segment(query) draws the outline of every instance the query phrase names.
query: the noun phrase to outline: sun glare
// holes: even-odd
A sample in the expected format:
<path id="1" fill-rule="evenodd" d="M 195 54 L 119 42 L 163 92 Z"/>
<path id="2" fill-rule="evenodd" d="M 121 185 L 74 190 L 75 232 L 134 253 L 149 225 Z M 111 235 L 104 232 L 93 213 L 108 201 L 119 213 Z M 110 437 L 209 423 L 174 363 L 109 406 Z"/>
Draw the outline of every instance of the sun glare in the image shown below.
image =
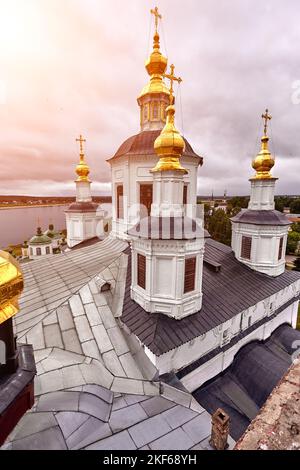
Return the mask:
<path id="1" fill-rule="evenodd" d="M 39 6 L 39 2 L 35 0 L 0 0 L 0 53 L 1 57 L 15 59 L 19 58 L 22 59 L 22 56 L 34 55 L 40 51 L 43 30 L 42 25 L 41 11 Z"/>

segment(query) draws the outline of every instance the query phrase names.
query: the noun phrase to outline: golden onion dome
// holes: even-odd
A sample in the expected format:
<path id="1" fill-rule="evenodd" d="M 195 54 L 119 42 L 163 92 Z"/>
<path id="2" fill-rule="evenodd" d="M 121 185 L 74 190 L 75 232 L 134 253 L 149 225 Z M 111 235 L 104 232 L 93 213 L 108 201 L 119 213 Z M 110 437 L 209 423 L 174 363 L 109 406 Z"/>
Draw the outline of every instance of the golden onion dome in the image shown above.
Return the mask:
<path id="1" fill-rule="evenodd" d="M 88 176 L 90 172 L 89 166 L 86 163 L 84 158 L 84 154 L 80 154 L 80 161 L 78 165 L 76 167 L 76 173 L 78 176 L 79 177 L 75 180 L 78 181 L 89 181 Z"/>
<path id="2" fill-rule="evenodd" d="M 150 76 L 150 80 L 148 84 L 144 87 L 138 99 L 148 94 L 155 93 L 163 93 L 169 96 L 169 89 L 165 84 L 163 78 L 167 68 L 167 64 L 168 60 L 160 51 L 159 35 L 156 30 L 154 36 L 153 51 L 145 63 L 146 70 Z"/>
<path id="3" fill-rule="evenodd" d="M 4 251 L 0 251 L 0 324 L 4 322 L 16 314 L 19 309 L 18 302 L 18 298 L 23 289 L 23 277 L 18 263 L 10 254 Z"/>
<path id="4" fill-rule="evenodd" d="M 267 135 L 263 135 L 261 139 L 261 149 L 257 156 L 253 159 L 252 164 L 253 169 L 256 170 L 256 174 L 254 178 L 257 179 L 268 179 L 273 177 L 270 172 L 275 162 L 274 158 L 271 154 L 268 147 L 268 143 L 269 139 Z"/>
<path id="5" fill-rule="evenodd" d="M 166 120 L 166 124 L 157 138 L 154 143 L 154 149 L 159 158 L 159 160 L 155 167 L 150 171 L 155 172 L 173 170 L 187 172 L 187 170 L 180 165 L 180 158 L 185 149 L 185 144 L 184 140 L 175 126 L 175 109 L 174 105 L 169 105 L 166 110 L 167 117 Z"/>

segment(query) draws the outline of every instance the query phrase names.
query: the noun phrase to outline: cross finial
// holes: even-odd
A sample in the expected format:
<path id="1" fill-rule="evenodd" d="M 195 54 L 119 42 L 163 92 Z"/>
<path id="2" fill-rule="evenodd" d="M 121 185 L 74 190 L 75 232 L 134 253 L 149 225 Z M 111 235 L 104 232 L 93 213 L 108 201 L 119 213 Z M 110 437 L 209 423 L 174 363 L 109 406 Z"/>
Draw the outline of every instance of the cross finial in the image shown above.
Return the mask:
<path id="1" fill-rule="evenodd" d="M 162 15 L 158 12 L 158 7 L 154 7 L 156 8 L 150 10 L 151 14 L 153 14 L 155 18 L 155 31 L 157 34 L 158 30 L 158 20 L 161 19 L 162 19 Z"/>
<path id="2" fill-rule="evenodd" d="M 262 114 L 262 118 L 265 122 L 264 123 L 264 135 L 267 135 L 267 130 L 268 120 L 271 120 L 272 118 L 272 116 L 268 114 L 268 109 L 266 109 L 265 112 L 265 114 Z"/>
<path id="3" fill-rule="evenodd" d="M 170 73 L 168 74 L 163 74 L 164 78 L 166 78 L 170 80 L 170 104 L 173 104 L 174 100 L 173 89 L 173 82 L 176 81 L 180 84 L 182 81 L 183 80 L 179 77 L 177 77 L 174 75 L 174 71 L 175 67 L 172 63 L 170 66 Z"/>
<path id="4" fill-rule="evenodd" d="M 80 137 L 76 139 L 76 142 L 80 142 L 80 155 L 83 155 L 84 154 L 83 147 L 83 143 L 86 142 L 86 138 L 85 140 L 81 134 Z"/>

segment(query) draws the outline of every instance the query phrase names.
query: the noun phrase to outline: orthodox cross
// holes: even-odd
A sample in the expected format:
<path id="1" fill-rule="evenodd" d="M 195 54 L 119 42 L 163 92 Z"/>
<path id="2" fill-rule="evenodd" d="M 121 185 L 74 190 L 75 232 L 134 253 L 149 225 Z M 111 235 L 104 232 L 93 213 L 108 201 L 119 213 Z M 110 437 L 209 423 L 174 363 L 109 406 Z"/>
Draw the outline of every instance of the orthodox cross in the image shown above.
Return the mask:
<path id="1" fill-rule="evenodd" d="M 268 114 L 268 109 L 266 109 L 265 114 L 262 114 L 262 117 L 265 122 L 264 123 L 264 135 L 267 135 L 267 130 L 268 120 L 271 120 L 272 118 L 272 116 Z"/>
<path id="2" fill-rule="evenodd" d="M 170 104 L 173 104 L 174 100 L 173 89 L 173 82 L 176 81 L 180 84 L 182 81 L 183 80 L 179 77 L 177 77 L 174 75 L 174 71 L 175 67 L 172 63 L 170 66 L 170 74 L 164 74 L 163 76 L 168 79 L 170 80 Z"/>
<path id="3" fill-rule="evenodd" d="M 156 6 L 155 8 L 150 10 L 151 14 L 153 14 L 155 17 L 155 29 L 157 34 L 158 23 L 158 20 L 163 18 L 161 14 L 159 14 L 158 9 Z"/>
<path id="4" fill-rule="evenodd" d="M 84 154 L 83 149 L 83 142 L 86 142 L 86 138 L 85 140 L 81 134 L 80 137 L 76 139 L 76 142 L 80 142 L 80 154 L 82 155 Z"/>

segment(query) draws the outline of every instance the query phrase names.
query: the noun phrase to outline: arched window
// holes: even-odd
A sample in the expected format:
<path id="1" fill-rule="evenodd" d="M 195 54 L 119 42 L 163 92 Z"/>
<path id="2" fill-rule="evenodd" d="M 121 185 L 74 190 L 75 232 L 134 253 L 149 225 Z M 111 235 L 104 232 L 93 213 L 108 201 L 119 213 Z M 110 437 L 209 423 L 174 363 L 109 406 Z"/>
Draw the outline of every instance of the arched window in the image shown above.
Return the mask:
<path id="1" fill-rule="evenodd" d="M 41 248 L 39 247 L 37 248 L 36 249 L 36 254 L 37 256 L 41 256 Z"/>
<path id="2" fill-rule="evenodd" d="M 148 119 L 148 104 L 145 104 L 143 108 L 143 121 L 147 121 Z"/>
<path id="3" fill-rule="evenodd" d="M 50 254 L 50 248 L 48 245 L 46 248 L 46 253 L 47 255 Z"/>
<path id="4" fill-rule="evenodd" d="M 158 116 L 159 108 L 159 104 L 156 102 L 154 102 L 152 106 L 152 118 L 154 119 L 158 119 L 159 115 Z"/>

